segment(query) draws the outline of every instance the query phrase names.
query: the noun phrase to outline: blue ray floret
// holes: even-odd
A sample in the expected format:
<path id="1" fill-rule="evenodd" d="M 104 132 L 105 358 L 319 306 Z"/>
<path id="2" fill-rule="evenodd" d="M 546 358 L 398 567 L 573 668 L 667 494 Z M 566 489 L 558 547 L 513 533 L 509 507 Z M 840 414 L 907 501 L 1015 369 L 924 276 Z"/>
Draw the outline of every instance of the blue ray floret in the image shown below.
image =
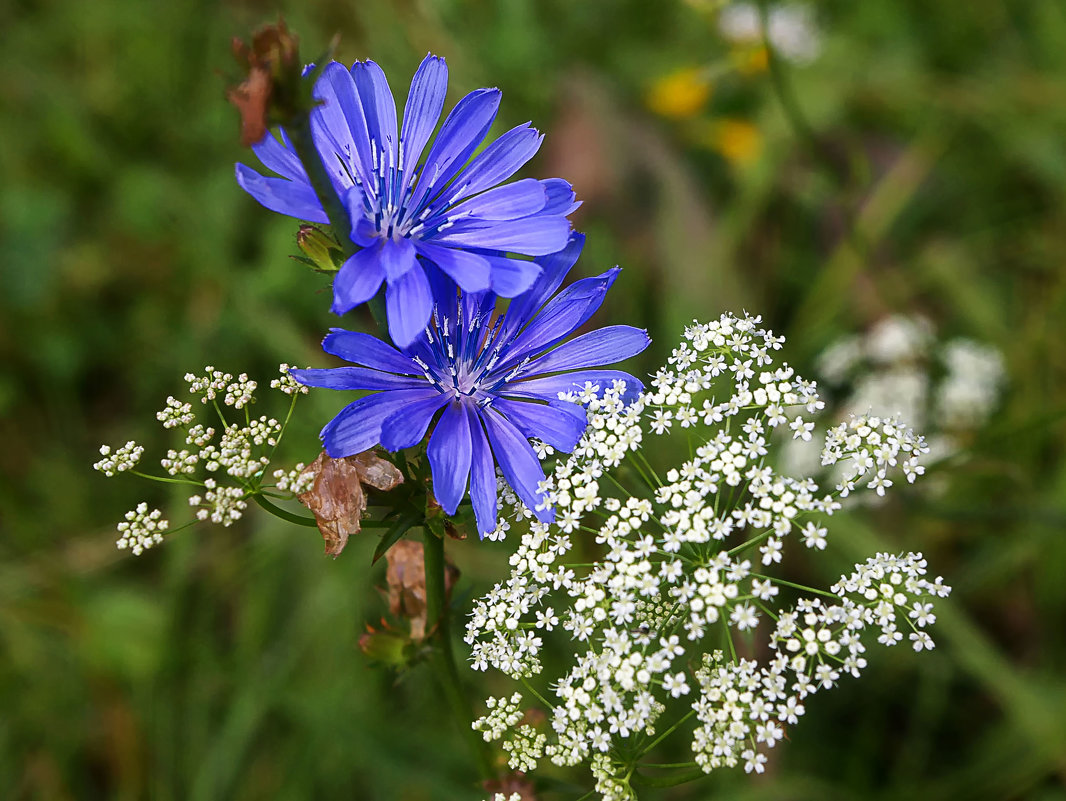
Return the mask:
<path id="1" fill-rule="evenodd" d="M 548 255 L 565 248 L 571 228 L 568 216 L 577 206 L 570 184 L 560 179 L 524 179 L 501 185 L 534 156 L 544 137 L 528 123 L 510 129 L 471 160 L 495 119 L 501 95 L 498 89 L 479 89 L 465 96 L 446 117 L 433 143 L 429 144 L 442 111 L 447 87 L 447 66 L 442 58 L 427 55 L 413 78 L 399 131 L 394 98 L 381 68 L 374 61 L 357 62 L 349 69 L 334 61 L 325 68 L 313 89 L 320 104 L 311 114 L 312 138 L 336 192 L 348 211 L 351 241 L 360 249 L 344 263 L 334 280 L 332 311 L 341 315 L 374 297 L 384 283 L 389 334 L 397 345 L 408 346 L 428 325 L 434 304 L 431 286 L 439 269 L 467 293 L 489 292 L 511 298 L 527 290 L 540 272 L 537 263 L 527 258 Z M 261 204 L 274 211 L 318 223 L 330 222 L 284 130 L 280 141 L 270 134 L 253 148 L 263 165 L 282 177 L 267 177 L 242 164 L 236 165 L 237 182 Z"/>
<path id="2" fill-rule="evenodd" d="M 519 498 L 544 521 L 551 521 L 553 512 L 542 504 L 537 486 L 546 477 L 529 439 L 535 438 L 559 450 L 571 452 L 583 434 L 587 420 L 582 406 L 559 398 L 560 393 L 580 391 L 589 381 L 603 388 L 624 381 L 628 396 L 642 391 L 642 383 L 626 372 L 601 368 L 643 351 L 650 341 L 645 331 L 626 325 L 609 326 L 563 341 L 593 315 L 619 272 L 617 268 L 558 290 L 583 247 L 583 237 L 575 234 L 563 251 L 537 260 L 543 271 L 527 291 L 512 300 L 504 314 L 495 316 L 496 293 L 457 292 L 449 281 L 435 281 L 435 303 L 430 325 L 406 347 L 399 350 L 370 335 L 335 328 L 323 341 L 324 350 L 356 366 L 289 371 L 296 380 L 309 386 L 372 392 L 348 405 L 321 432 L 326 451 L 335 458 L 356 454 L 379 444 L 392 452 L 419 444 L 437 418 L 427 448 L 435 496 L 448 514 L 454 514 L 468 490 L 480 533 L 494 529 L 497 513 L 496 464 Z"/>

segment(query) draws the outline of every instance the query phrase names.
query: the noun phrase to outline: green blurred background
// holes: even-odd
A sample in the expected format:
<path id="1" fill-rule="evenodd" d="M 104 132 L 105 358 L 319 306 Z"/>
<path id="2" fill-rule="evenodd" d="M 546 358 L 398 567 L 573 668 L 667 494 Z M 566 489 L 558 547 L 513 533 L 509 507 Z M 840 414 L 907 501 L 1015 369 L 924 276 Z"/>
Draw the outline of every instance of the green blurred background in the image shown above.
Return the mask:
<path id="1" fill-rule="evenodd" d="M 468 757 L 424 667 L 398 681 L 368 666 L 355 640 L 383 611 L 369 537 L 328 561 L 317 536 L 254 513 L 232 529 L 193 528 L 139 559 L 114 550 L 114 521 L 143 498 L 180 516 L 181 500 L 129 479 L 106 479 L 89 469 L 99 444 L 138 439 L 156 460 L 168 446 L 153 417 L 187 372 L 208 364 L 268 381 L 279 362 L 319 364 L 318 339 L 329 324 L 327 283 L 292 260 L 295 224 L 262 209 L 234 183 L 232 163 L 252 156 L 238 147 L 236 115 L 222 98 L 234 67 L 228 41 L 284 11 L 309 60 L 339 31 L 338 59 L 373 58 L 384 66 L 402 103 L 409 77 L 427 50 L 448 57 L 452 102 L 474 87 L 498 85 L 504 98 L 496 133 L 530 118 L 548 137 L 528 175 L 568 177 L 585 203 L 574 220 L 590 236 L 579 270 L 590 275 L 617 263 L 625 269 L 599 319 L 647 326 L 658 342 L 637 369 L 653 369 L 687 320 L 747 308 L 790 338 L 786 358 L 805 373 L 826 344 L 894 312 L 922 312 L 947 336 L 969 336 L 1002 349 L 1010 372 L 1008 395 L 967 453 L 939 471 L 947 489 L 933 501 L 912 499 L 837 522 L 835 569 L 872 549 L 920 549 L 956 589 L 934 630 L 941 647 L 931 654 L 876 652 L 866 676 L 818 699 L 761 778 L 726 773 L 649 799 L 1066 799 L 1066 392 L 1066 5 L 1049 0 L 823 2 L 813 6 L 822 35 L 819 58 L 772 75 L 717 35 L 714 2 L 662 0 L 369 0 L 302 3 L 8 0 L 0 4 L 0 793 L 2 799 L 470 799 Z M 465 544 L 454 555 L 475 593 L 503 571 L 506 546 Z M 338 403 L 314 395 L 301 408 L 289 442 L 292 462 L 314 458 L 316 430 Z M 695 91 L 669 77 L 707 64 L 714 84 Z M 480 676 L 484 696 L 503 686 Z"/>

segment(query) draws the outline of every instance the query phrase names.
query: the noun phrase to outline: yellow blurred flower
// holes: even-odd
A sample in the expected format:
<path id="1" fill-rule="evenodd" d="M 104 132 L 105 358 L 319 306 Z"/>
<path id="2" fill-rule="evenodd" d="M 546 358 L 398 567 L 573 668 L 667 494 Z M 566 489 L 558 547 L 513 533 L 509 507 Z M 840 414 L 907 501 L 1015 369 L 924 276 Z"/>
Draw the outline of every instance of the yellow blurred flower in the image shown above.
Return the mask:
<path id="1" fill-rule="evenodd" d="M 683 69 L 659 78 L 647 92 L 645 102 L 649 109 L 660 116 L 672 119 L 685 119 L 694 116 L 705 106 L 711 95 L 712 86 L 703 68 L 695 67 Z"/>
<path id="2" fill-rule="evenodd" d="M 745 166 L 754 162 L 759 156 L 762 150 L 763 140 L 762 134 L 756 126 L 748 121 L 736 118 L 720 118 L 707 123 L 706 134 L 703 138 L 706 145 L 717 152 L 735 166 Z"/>
<path id="3" fill-rule="evenodd" d="M 731 57 L 737 72 L 743 75 L 750 75 L 765 72 L 768 68 L 768 53 L 765 46 L 759 46 L 739 48 L 732 51 Z"/>

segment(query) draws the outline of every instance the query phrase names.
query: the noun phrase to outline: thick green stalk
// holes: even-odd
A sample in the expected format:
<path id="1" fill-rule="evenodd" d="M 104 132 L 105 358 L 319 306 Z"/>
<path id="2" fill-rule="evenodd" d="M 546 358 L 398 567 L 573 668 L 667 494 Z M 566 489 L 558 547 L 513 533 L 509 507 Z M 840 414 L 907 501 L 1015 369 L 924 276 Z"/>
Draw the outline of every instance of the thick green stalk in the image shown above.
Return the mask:
<path id="1" fill-rule="evenodd" d="M 450 625 L 450 611 L 447 604 L 445 578 L 446 570 L 443 539 L 432 533 L 427 526 L 423 528 L 426 589 L 427 624 L 431 631 L 435 625 L 437 644 L 433 651 L 432 663 L 437 673 L 456 724 L 467 739 L 476 761 L 480 778 L 486 780 L 495 778 L 490 748 L 480 734 L 472 729 L 473 713 L 459 675 L 451 638 Z"/>
<path id="2" fill-rule="evenodd" d="M 317 197 L 329 220 L 330 227 L 334 237 L 344 253 L 346 258 L 354 253 L 354 245 L 351 240 L 347 224 L 348 217 L 347 212 L 333 188 L 332 184 L 313 142 L 310 129 L 310 114 L 305 114 L 300 117 L 298 124 L 290 126 L 286 129 L 295 151 L 306 171 Z"/>
<path id="3" fill-rule="evenodd" d="M 332 184 L 313 142 L 310 127 L 310 114 L 303 114 L 297 123 L 286 128 L 295 151 L 306 170 L 312 186 L 320 203 L 327 214 L 333 237 L 339 245 L 346 259 L 355 253 L 355 248 L 350 236 L 350 229 L 348 213 L 333 188 Z M 380 294 L 369 301 L 367 305 L 376 324 L 380 330 L 385 331 L 385 310 L 383 300 Z"/>

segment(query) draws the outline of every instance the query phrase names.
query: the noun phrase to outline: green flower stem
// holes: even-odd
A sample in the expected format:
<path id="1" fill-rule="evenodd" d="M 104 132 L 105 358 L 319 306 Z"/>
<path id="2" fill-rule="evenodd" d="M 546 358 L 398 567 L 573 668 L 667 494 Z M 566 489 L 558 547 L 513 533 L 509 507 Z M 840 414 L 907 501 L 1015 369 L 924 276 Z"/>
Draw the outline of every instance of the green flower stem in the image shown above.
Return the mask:
<path id="1" fill-rule="evenodd" d="M 292 513 L 274 504 L 268 500 L 261 494 L 252 494 L 253 500 L 262 508 L 273 515 L 288 522 L 303 526 L 317 528 L 317 523 L 315 518 Z"/>
<path id="2" fill-rule="evenodd" d="M 313 189 L 328 218 L 333 236 L 346 258 L 354 253 L 354 245 L 350 238 L 350 232 L 346 225 L 348 218 L 347 212 L 336 193 L 313 142 L 310 126 L 310 112 L 300 115 L 293 125 L 286 128 L 296 154 L 306 171 Z"/>
<path id="3" fill-rule="evenodd" d="M 165 483 L 180 484 L 192 486 L 204 486 L 203 482 L 182 478 L 175 478 L 159 476 L 148 474 L 135 470 L 129 470 L 128 474 L 154 481 Z"/>
<path id="4" fill-rule="evenodd" d="M 762 574 L 752 573 L 753 577 L 771 580 L 776 584 L 787 586 L 795 589 L 831 598 L 838 598 L 839 596 L 834 593 L 810 587 L 800 584 L 792 582 L 776 577 L 767 576 Z"/>
<path id="5" fill-rule="evenodd" d="M 663 776 L 650 777 L 636 772 L 631 776 L 631 783 L 638 786 L 661 787 L 671 787 L 697 780 L 708 776 L 701 768 L 696 770 L 678 774 L 671 774 Z"/>
<path id="6" fill-rule="evenodd" d="M 290 421 L 298 398 L 300 393 L 297 392 L 292 394 L 288 411 L 275 440 L 275 443 L 268 455 L 268 460 L 272 461 L 278 447 Z M 265 474 L 265 470 L 260 474 L 259 479 L 260 486 Z"/>
<path id="7" fill-rule="evenodd" d="M 638 768 L 663 769 L 668 769 L 693 768 L 698 767 L 698 763 L 692 761 L 679 763 L 639 763 Z"/>
<path id="8" fill-rule="evenodd" d="M 767 64 L 772 88 L 790 126 L 799 139 L 803 141 L 831 176 L 846 191 L 853 188 L 855 167 L 848 163 L 841 163 L 815 131 L 802 111 L 779 55 L 769 37 L 769 0 L 758 0 L 761 35 L 767 56 Z M 853 222 L 854 210 L 849 205 L 843 208 L 849 222 Z M 850 230 L 849 235 L 855 234 L 854 230 Z"/>
<path id="9" fill-rule="evenodd" d="M 696 714 L 694 710 L 691 710 L 664 731 L 649 744 L 643 747 L 642 751 L 643 755 L 648 753 L 669 736 L 694 715 Z"/>
<path id="10" fill-rule="evenodd" d="M 307 527 L 317 528 L 318 524 L 315 518 L 290 512 L 276 505 L 267 499 L 264 493 L 257 492 L 251 494 L 252 499 L 263 509 L 273 515 L 288 522 Z M 389 526 L 390 522 L 364 519 L 361 523 L 361 528 L 384 528 Z"/>
<path id="11" fill-rule="evenodd" d="M 476 760 L 479 776 L 483 781 L 495 778 L 492 756 L 488 743 L 471 726 L 473 719 L 472 708 L 464 691 L 458 671 L 451 639 L 449 610 L 446 601 L 444 545 L 443 539 L 433 534 L 426 525 L 423 527 L 426 588 L 427 623 L 431 632 L 435 626 L 438 643 L 433 652 L 432 662 L 443 686 L 444 693 L 456 724 L 462 729 Z"/>
<path id="12" fill-rule="evenodd" d="M 298 157 L 306 170 L 315 193 L 328 217 L 331 231 L 346 260 L 355 253 L 355 248 L 350 236 L 349 218 L 346 210 L 335 192 L 317 151 L 314 146 L 310 126 L 310 113 L 301 115 L 295 123 L 286 129 Z M 380 293 L 367 304 L 375 323 L 380 330 L 384 331 L 386 318 L 383 298 Z"/>
<path id="13" fill-rule="evenodd" d="M 555 709 L 556 705 L 548 700 L 530 684 L 528 680 L 524 677 L 520 679 L 524 687 L 535 697 L 539 700 L 541 704 L 550 709 Z"/>
<path id="14" fill-rule="evenodd" d="M 727 552 L 730 557 L 732 557 L 759 544 L 773 536 L 773 531 L 771 530 L 758 535 L 734 547 Z"/>

